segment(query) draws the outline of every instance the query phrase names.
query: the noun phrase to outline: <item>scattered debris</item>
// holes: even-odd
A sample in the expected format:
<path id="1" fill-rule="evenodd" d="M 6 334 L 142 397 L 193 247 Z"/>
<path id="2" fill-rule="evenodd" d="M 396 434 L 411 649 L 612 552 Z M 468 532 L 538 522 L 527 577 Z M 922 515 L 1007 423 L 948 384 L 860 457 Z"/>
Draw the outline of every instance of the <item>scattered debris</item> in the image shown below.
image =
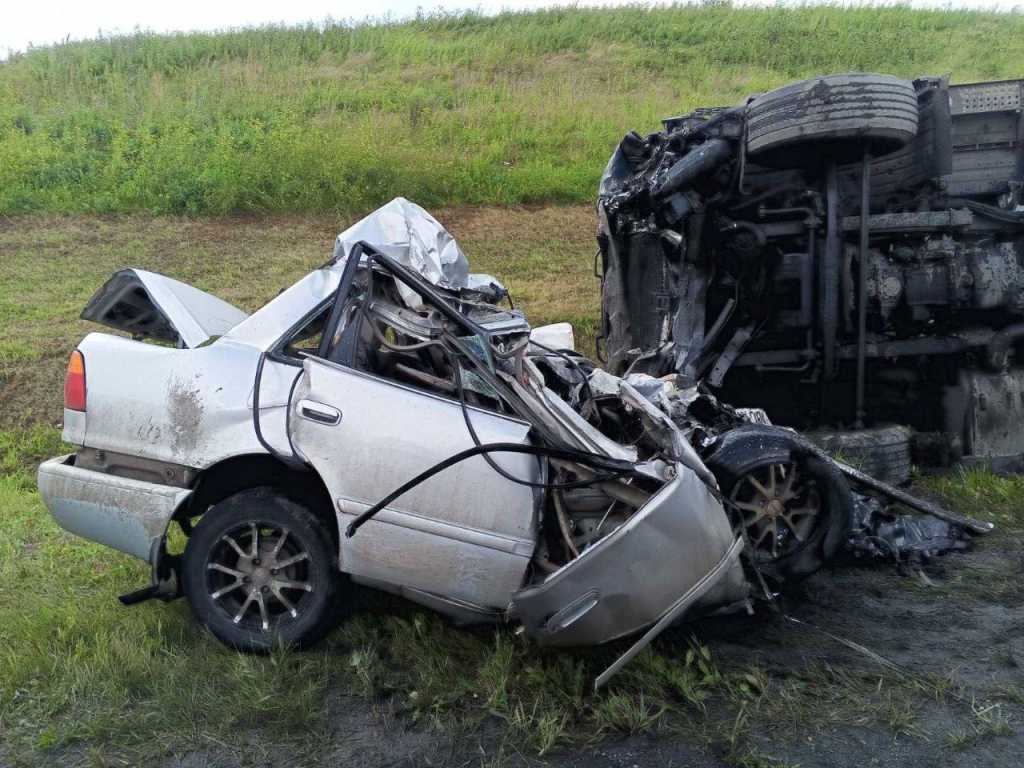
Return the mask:
<path id="1" fill-rule="evenodd" d="M 847 548 L 856 557 L 870 557 L 893 560 L 899 563 L 920 563 L 951 551 L 964 551 L 970 548 L 970 537 L 962 526 L 939 519 L 925 516 L 901 514 L 890 511 L 875 498 L 854 494 L 853 521 Z"/>

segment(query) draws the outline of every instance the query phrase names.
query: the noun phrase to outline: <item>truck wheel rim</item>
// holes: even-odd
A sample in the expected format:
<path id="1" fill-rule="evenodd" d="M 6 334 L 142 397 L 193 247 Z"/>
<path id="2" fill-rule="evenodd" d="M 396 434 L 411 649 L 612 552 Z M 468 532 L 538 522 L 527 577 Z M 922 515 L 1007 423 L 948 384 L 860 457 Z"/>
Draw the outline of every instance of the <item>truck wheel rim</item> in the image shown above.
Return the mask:
<path id="1" fill-rule="evenodd" d="M 283 622 L 297 620 L 314 591 L 314 584 L 310 577 L 310 555 L 298 538 L 286 528 L 276 525 L 251 522 L 234 527 L 221 536 L 212 549 L 206 567 L 208 593 L 212 604 L 236 626 L 267 633 Z"/>
<path id="2" fill-rule="evenodd" d="M 821 496 L 815 481 L 802 473 L 797 464 L 792 462 L 766 465 L 753 469 L 738 480 L 730 493 L 730 511 L 734 528 L 744 536 L 754 558 L 760 562 L 769 562 L 785 556 L 803 544 L 809 537 L 817 524 L 821 509 Z"/>

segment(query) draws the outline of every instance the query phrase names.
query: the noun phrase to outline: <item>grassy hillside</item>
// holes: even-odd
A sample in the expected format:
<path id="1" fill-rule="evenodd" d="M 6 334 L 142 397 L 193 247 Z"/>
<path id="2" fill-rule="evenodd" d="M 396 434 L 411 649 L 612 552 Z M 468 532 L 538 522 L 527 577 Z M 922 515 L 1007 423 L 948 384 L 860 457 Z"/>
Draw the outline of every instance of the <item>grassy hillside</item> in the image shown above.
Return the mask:
<path id="1" fill-rule="evenodd" d="M 0 65 L 0 215 L 26 211 L 130 211 L 205 213 L 314 210 L 359 211 L 401 194 L 427 205 L 589 200 L 609 151 L 628 128 L 655 129 L 659 118 L 697 106 L 735 103 L 747 95 L 807 75 L 847 69 L 914 74 L 952 72 L 956 81 L 1020 76 L 1024 71 L 1024 16 L 889 8 L 797 8 L 747 9 L 713 6 L 656 9 L 555 10 L 524 14 L 433 16 L 406 23 L 246 30 L 221 34 L 139 35 L 32 50 Z"/>

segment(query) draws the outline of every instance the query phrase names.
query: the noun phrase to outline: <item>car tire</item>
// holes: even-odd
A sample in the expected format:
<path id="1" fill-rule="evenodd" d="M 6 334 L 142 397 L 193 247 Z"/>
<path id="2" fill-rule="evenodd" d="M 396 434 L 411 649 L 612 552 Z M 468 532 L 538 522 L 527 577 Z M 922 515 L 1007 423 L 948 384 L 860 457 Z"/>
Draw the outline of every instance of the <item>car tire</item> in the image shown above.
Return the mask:
<path id="1" fill-rule="evenodd" d="M 277 646 L 308 647 L 323 637 L 342 616 L 341 581 L 333 539 L 319 519 L 304 506 L 272 488 L 254 488 L 237 493 L 213 506 L 193 529 L 182 560 L 183 590 L 197 621 L 222 642 L 235 649 L 252 652 L 266 652 Z"/>
<path id="2" fill-rule="evenodd" d="M 792 512 L 798 503 L 806 505 L 812 489 L 817 495 L 817 510 L 811 517 L 812 526 L 798 520 L 802 529 L 801 538 L 783 523 L 782 534 L 791 534 L 783 550 L 775 555 L 754 538 L 757 532 L 743 526 L 746 510 L 727 506 L 733 526 L 745 538 L 747 561 L 753 563 L 762 576 L 776 584 L 791 584 L 804 579 L 822 568 L 846 542 L 850 528 L 853 505 L 852 493 L 846 480 L 833 464 L 815 455 L 794 433 L 778 426 L 746 425 L 725 433 L 716 442 L 703 461 L 714 474 L 723 494 L 731 504 L 750 501 L 742 496 L 748 477 L 762 477 L 766 467 L 796 466 L 799 483 L 808 488 L 806 496 L 801 494 L 781 504 L 784 510 Z M 777 475 L 782 487 L 786 478 Z M 788 523 L 792 516 L 782 518 Z"/>
<path id="3" fill-rule="evenodd" d="M 834 457 L 851 465 L 868 475 L 892 485 L 902 485 L 910 480 L 912 465 L 911 441 L 912 433 L 908 427 L 897 425 L 886 425 L 867 429 L 842 431 L 818 430 L 804 434 L 807 438 Z"/>
<path id="4" fill-rule="evenodd" d="M 747 128 L 746 148 L 749 154 L 759 163 L 772 166 L 798 166 L 820 162 L 823 157 L 830 157 L 841 163 L 858 159 L 866 148 L 876 157 L 897 150 L 915 137 L 918 127 L 918 99 L 912 82 L 887 75 L 852 73 L 827 76 L 796 82 L 752 98 L 746 106 Z"/>

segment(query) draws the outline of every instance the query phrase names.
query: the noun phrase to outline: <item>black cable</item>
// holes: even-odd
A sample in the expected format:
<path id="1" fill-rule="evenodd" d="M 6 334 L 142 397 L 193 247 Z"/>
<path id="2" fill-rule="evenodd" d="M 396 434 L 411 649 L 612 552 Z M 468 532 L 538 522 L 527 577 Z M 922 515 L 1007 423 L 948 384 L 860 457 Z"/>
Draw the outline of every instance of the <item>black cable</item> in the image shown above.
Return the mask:
<path id="1" fill-rule="evenodd" d="M 500 442 L 475 446 L 455 454 L 429 468 L 401 486 L 374 505 L 359 515 L 347 526 L 345 535 L 349 539 L 364 524 L 390 503 L 418 485 L 444 470 L 474 456 L 497 452 L 528 454 L 568 460 L 601 468 L 616 476 L 625 476 L 636 472 L 635 466 L 631 462 L 621 461 L 579 451 L 513 443 Z M 595 479 L 579 483 L 581 487 L 599 481 Z"/>
<path id="2" fill-rule="evenodd" d="M 286 456 L 275 449 L 265 438 L 261 429 L 259 415 L 259 405 L 262 376 L 267 353 L 265 351 L 260 354 L 254 380 L 252 419 L 255 433 L 258 441 L 269 454 L 283 463 L 294 468 L 306 470 L 306 464 L 297 458 L 297 454 L 292 456 Z M 296 375 L 291 387 L 286 405 L 286 431 L 288 430 L 291 396 L 294 392 L 294 388 L 300 376 Z M 287 436 L 290 448 L 295 453 L 289 432 Z"/>
<path id="3" fill-rule="evenodd" d="M 608 474 L 600 475 L 590 479 L 563 483 L 536 482 L 516 477 L 504 469 L 493 460 L 487 452 L 481 455 L 493 470 L 511 482 L 529 487 L 550 490 L 558 490 L 585 487 L 607 480 L 615 479 L 631 472 L 615 472 Z M 478 436 L 472 424 L 465 397 L 460 368 L 457 361 L 453 361 L 454 375 L 460 404 L 464 420 L 475 447 L 479 448 L 483 445 Z"/>
<path id="4" fill-rule="evenodd" d="M 291 416 L 291 405 L 295 390 L 299 380 L 304 370 L 301 368 L 296 374 L 290 386 L 285 406 L 286 412 L 285 431 L 290 451 L 297 460 L 298 454 L 293 441 L 290 430 Z"/>

